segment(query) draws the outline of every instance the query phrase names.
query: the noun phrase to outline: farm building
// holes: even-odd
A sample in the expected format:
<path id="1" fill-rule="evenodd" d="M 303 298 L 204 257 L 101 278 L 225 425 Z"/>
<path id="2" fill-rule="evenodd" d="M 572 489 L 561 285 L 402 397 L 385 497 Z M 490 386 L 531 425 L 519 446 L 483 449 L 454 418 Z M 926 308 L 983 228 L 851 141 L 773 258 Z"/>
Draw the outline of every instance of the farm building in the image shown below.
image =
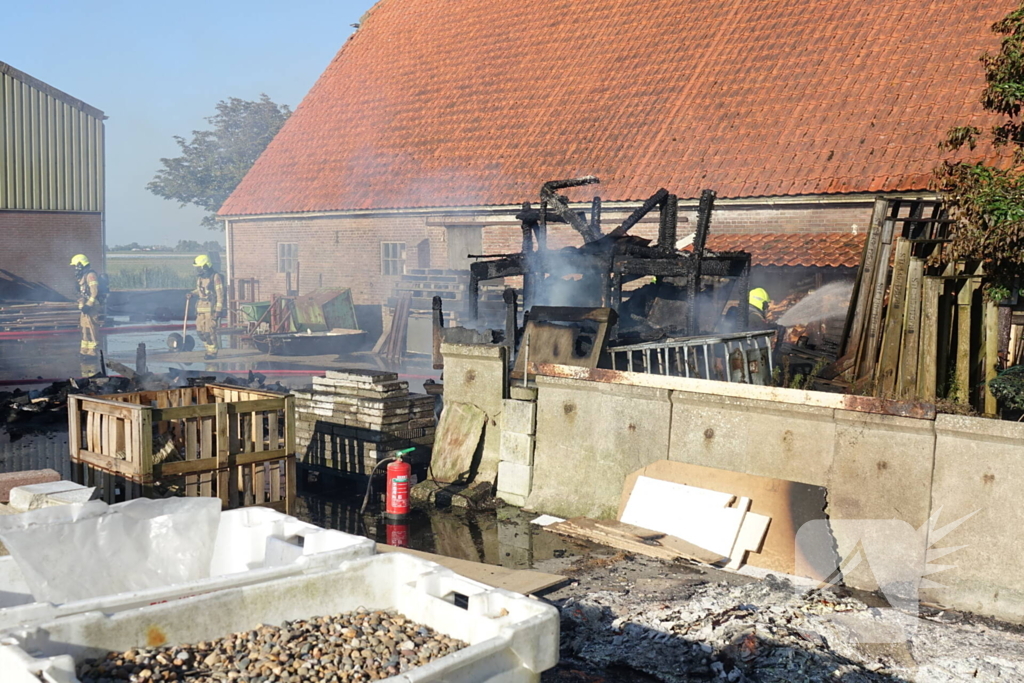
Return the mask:
<path id="1" fill-rule="evenodd" d="M 709 248 L 750 252 L 756 284 L 778 270 L 850 273 L 859 261 L 875 197 L 926 197 L 933 168 L 948 155 L 936 146 L 951 126 L 990 124 L 978 101 L 984 81 L 979 55 L 999 45 L 989 26 L 1017 5 L 1009 0 L 938 0 L 926 8 L 873 0 L 863 2 L 775 0 L 751 3 L 599 0 L 587 3 L 493 0 L 441 4 L 424 0 L 382 0 L 371 10 L 219 213 L 226 224 L 232 296 L 249 300 L 328 286 L 351 287 L 358 305 L 391 305 L 404 274 L 413 268 L 466 269 L 471 255 L 518 252 L 522 236 L 515 215 L 546 181 L 594 174 L 602 183 L 567 191 L 583 210 L 597 194 L 603 198 L 602 226 L 609 231 L 659 187 L 679 196 L 680 231 L 695 224 L 698 199 L 704 188 L 717 191 Z M 565 225 L 553 226 L 549 246 L 580 243 L 579 236 Z M 654 219 L 630 233 L 653 238 L 658 230 Z M 960 158 L 986 159 L 993 151 L 981 148 Z"/>
<path id="2" fill-rule="evenodd" d="M 3 247 L 0 251 L 0 299 L 58 300 L 74 296 L 76 285 L 69 263 L 71 255 L 84 252 L 97 264 L 102 265 L 104 237 L 104 117 L 103 112 L 0 61 L 0 233 L 3 237 Z"/>

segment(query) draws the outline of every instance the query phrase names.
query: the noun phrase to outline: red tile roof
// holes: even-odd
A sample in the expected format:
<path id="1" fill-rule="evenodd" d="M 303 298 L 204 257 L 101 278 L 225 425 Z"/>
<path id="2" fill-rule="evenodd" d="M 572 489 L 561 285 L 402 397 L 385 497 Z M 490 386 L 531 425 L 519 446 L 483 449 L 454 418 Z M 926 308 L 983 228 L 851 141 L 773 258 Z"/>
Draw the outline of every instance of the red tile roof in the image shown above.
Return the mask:
<path id="1" fill-rule="evenodd" d="M 220 211 L 226 215 L 353 209 L 514 204 L 535 197 L 544 181 L 589 174 L 602 178 L 598 191 L 606 200 L 643 199 L 661 185 L 685 198 L 711 187 L 723 197 L 781 196 L 924 189 L 941 154 L 935 144 L 950 126 L 989 123 L 978 102 L 983 80 L 978 55 L 999 45 L 989 26 L 1017 5 L 1016 0 L 933 0 L 923 3 L 884 0 L 496 0 L 380 0 Z M 570 194 L 579 200 L 593 195 L 594 187 Z"/>
<path id="2" fill-rule="evenodd" d="M 857 267 L 861 260 L 866 234 L 838 233 L 768 233 L 746 234 L 712 234 L 708 236 L 708 248 L 717 251 L 744 251 L 751 254 L 751 265 L 756 266 L 810 266 Z"/>

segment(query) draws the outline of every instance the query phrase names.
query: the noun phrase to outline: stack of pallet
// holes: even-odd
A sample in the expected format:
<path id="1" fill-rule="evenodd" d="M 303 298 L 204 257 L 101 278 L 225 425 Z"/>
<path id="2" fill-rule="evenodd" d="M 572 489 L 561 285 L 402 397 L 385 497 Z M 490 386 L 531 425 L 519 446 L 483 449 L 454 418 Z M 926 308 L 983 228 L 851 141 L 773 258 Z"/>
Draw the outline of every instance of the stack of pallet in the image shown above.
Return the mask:
<path id="1" fill-rule="evenodd" d="M 79 322 L 79 312 L 76 302 L 0 302 L 0 329 L 7 331 L 23 331 L 61 329 L 78 327 Z"/>
<path id="2" fill-rule="evenodd" d="M 325 378 L 314 378 L 311 390 L 294 392 L 296 399 L 297 450 L 300 464 L 310 469 L 337 474 L 368 475 L 379 462 L 403 449 L 413 447 L 417 449 L 409 458 L 414 462 L 426 461 L 433 443 L 436 421 L 434 413 L 434 396 L 408 393 L 408 382 L 398 380 L 396 373 L 370 370 L 327 371 Z"/>

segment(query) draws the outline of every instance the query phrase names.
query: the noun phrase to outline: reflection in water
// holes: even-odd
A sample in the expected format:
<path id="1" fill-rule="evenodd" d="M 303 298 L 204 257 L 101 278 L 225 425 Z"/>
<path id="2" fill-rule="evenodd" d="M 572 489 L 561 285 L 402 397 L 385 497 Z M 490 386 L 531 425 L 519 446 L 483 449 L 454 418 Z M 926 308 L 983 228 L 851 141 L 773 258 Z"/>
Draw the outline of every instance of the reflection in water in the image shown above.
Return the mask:
<path id="1" fill-rule="evenodd" d="M 518 569 L 530 569 L 535 562 L 566 554 L 579 553 L 579 546 L 528 523 L 537 515 L 509 507 L 489 511 L 473 512 L 459 508 L 445 509 L 414 509 L 401 524 L 375 513 L 358 514 L 363 496 L 353 488 L 343 494 L 329 496 L 300 491 L 296 503 L 296 517 L 313 524 L 371 538 L 377 542 L 401 545 L 395 541 L 405 538 L 407 547 L 444 556 Z"/>

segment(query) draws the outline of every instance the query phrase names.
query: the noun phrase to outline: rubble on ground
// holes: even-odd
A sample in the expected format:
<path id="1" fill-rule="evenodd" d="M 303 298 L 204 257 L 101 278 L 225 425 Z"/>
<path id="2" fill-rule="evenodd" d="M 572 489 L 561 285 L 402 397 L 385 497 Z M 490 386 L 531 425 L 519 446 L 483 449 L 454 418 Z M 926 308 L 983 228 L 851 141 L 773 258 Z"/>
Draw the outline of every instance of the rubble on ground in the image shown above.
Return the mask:
<path id="1" fill-rule="evenodd" d="M 872 606 L 840 588 L 802 589 L 772 574 L 761 580 L 717 573 L 680 575 L 658 561 L 616 556 L 613 567 L 600 570 L 606 577 L 593 591 L 579 586 L 558 604 L 562 613 L 562 658 L 602 670 L 627 669 L 670 683 L 703 680 L 777 682 L 860 681 L 913 681 L 917 683 L 1020 680 L 1024 673 L 1024 636 L 1010 627 L 955 613 L 923 608 L 921 617 L 885 607 Z M 663 568 L 660 578 L 632 579 L 633 563 L 651 569 Z"/>
<path id="2" fill-rule="evenodd" d="M 107 366 L 119 374 L 114 376 L 98 375 L 85 378 L 73 378 L 53 383 L 41 389 L 27 391 L 17 388 L 12 391 L 0 391 L 0 417 L 13 441 L 27 434 L 45 433 L 65 429 L 67 424 L 67 395 L 74 394 L 97 396 L 169 389 L 204 383 L 227 384 L 255 389 L 285 393 L 290 391 L 278 382 L 267 383 L 265 375 L 251 371 L 243 378 L 218 373 L 214 374 L 171 369 L 168 373 L 137 373 L 127 366 L 111 361 Z"/>

